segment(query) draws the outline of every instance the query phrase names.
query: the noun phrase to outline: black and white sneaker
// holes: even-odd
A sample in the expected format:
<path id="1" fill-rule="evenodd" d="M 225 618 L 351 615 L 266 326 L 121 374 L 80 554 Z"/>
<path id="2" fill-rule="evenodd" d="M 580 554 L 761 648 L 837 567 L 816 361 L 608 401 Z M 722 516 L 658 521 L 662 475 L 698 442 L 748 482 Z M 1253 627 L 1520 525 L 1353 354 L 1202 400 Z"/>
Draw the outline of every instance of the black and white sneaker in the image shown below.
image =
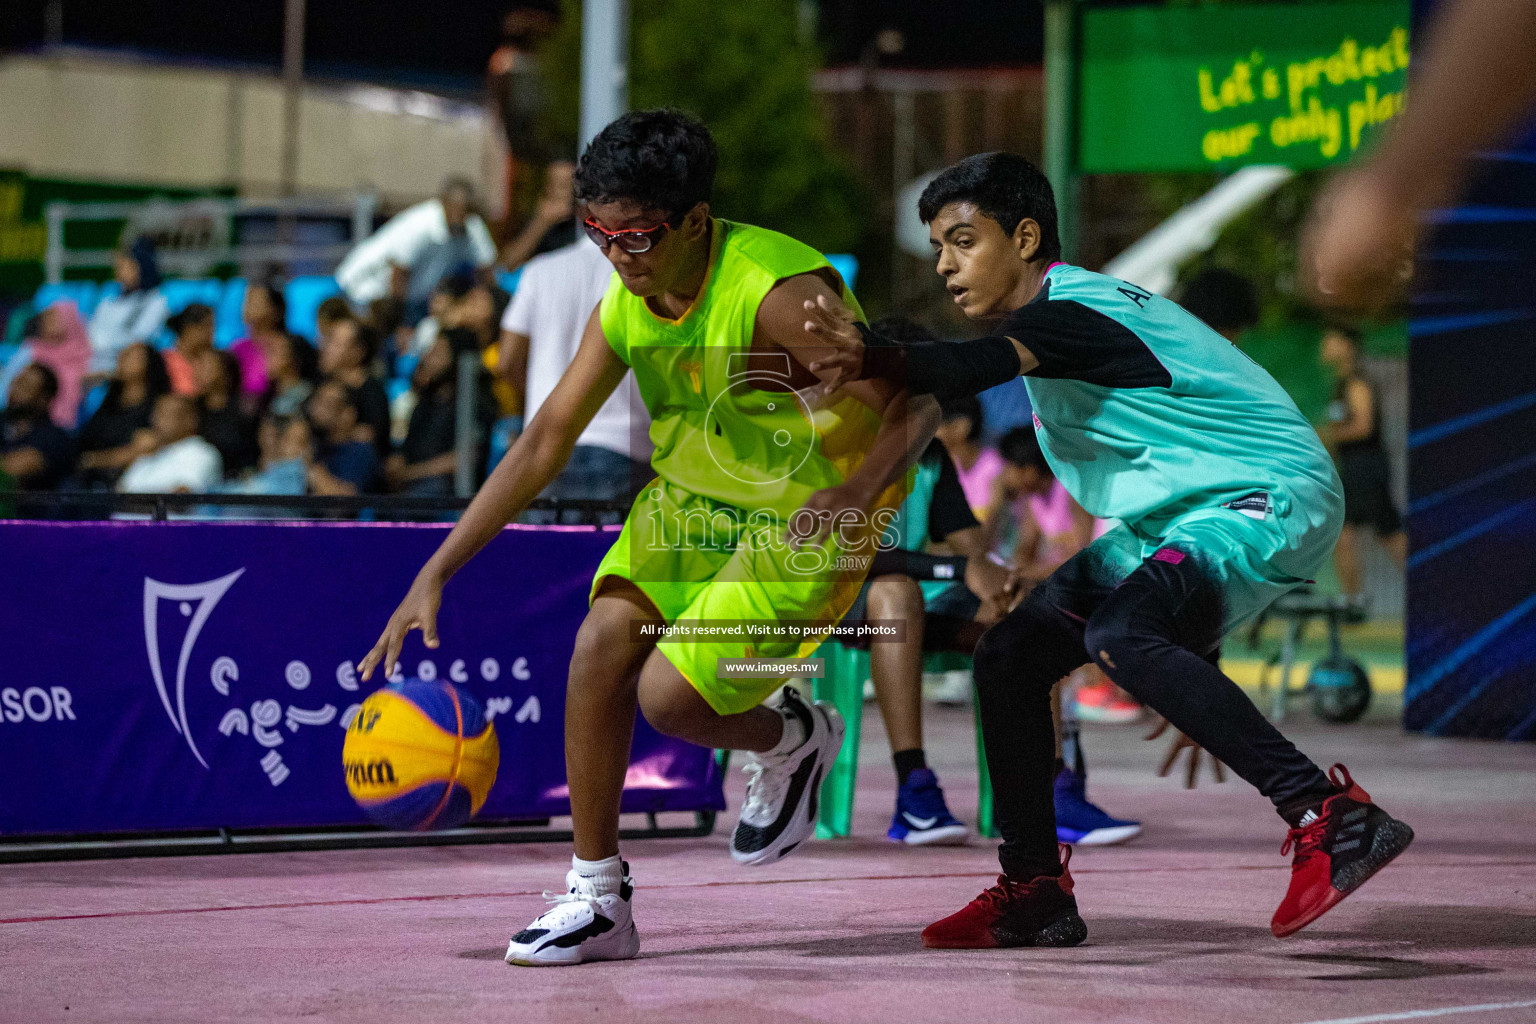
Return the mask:
<path id="1" fill-rule="evenodd" d="M 638 955 L 640 942 L 631 911 L 633 887 L 626 862 L 623 867 L 624 876 L 619 893 L 598 895 L 589 881 L 571 870 L 567 876 L 568 891 L 560 894 L 545 893 L 546 900 L 555 905 L 511 938 L 504 960 L 509 964 L 523 966 L 553 966 L 572 965 L 592 961 L 629 959 Z"/>
<path id="2" fill-rule="evenodd" d="M 739 821 L 732 837 L 731 851 L 734 861 L 744 865 L 761 865 L 780 860 L 813 834 L 817 819 L 820 784 L 840 749 L 845 731 L 842 720 L 831 704 L 823 701 L 808 705 L 788 686 L 778 693 L 776 711 L 801 723 L 807 738 L 800 746 L 785 755 L 749 754 L 744 770 L 750 777 Z"/>

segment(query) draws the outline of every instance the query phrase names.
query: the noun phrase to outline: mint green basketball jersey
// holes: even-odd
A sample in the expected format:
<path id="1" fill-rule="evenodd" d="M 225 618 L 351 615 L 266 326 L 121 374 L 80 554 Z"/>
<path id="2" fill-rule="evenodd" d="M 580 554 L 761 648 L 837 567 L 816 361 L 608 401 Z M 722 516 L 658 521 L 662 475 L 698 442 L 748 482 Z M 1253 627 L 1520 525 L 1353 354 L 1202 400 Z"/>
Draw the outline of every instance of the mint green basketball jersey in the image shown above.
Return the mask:
<path id="1" fill-rule="evenodd" d="M 1342 514 L 1342 488 L 1332 462 L 1317 435 L 1279 384 L 1245 353 L 1175 303 L 1118 280 L 1059 262 L 1050 268 L 1038 298 L 1010 315 L 997 333 L 1015 338 L 1035 354 L 1041 365 L 1025 377 L 1042 449 L 1059 479 L 1078 502 L 1096 518 L 1119 519 L 1144 536 L 1161 537 L 1177 518 L 1202 509 L 1237 511 L 1256 519 L 1278 517 L 1288 535 L 1338 523 Z"/>

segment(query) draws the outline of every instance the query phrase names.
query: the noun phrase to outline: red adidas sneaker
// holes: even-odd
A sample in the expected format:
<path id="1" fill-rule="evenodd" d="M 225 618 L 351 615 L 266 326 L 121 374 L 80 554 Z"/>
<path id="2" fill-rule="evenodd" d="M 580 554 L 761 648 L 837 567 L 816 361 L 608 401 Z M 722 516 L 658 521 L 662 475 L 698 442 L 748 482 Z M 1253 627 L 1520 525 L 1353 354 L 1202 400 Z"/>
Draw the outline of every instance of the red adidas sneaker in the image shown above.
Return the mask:
<path id="1" fill-rule="evenodd" d="M 1345 767 L 1337 763 L 1328 771 L 1331 782 L 1342 791 L 1324 801 L 1320 814 L 1309 811 L 1302 824 L 1290 830 L 1280 852 L 1284 854 L 1294 849 L 1293 872 L 1287 893 L 1272 919 L 1272 933 L 1277 937 L 1287 937 L 1321 917 L 1407 848 L 1414 837 L 1410 826 L 1391 817 L 1371 801 L 1369 794 L 1356 784 Z"/>
<path id="2" fill-rule="evenodd" d="M 1078 914 L 1068 864 L 1071 854 L 1069 845 L 1060 848 L 1063 871 L 1060 877 L 1040 876 L 1025 882 L 1014 882 L 1000 875 L 996 885 L 986 890 L 960 911 L 928 926 L 922 933 L 923 946 L 930 948 L 968 949 L 1037 946 L 1072 946 L 1083 942 L 1087 935 L 1086 925 Z"/>

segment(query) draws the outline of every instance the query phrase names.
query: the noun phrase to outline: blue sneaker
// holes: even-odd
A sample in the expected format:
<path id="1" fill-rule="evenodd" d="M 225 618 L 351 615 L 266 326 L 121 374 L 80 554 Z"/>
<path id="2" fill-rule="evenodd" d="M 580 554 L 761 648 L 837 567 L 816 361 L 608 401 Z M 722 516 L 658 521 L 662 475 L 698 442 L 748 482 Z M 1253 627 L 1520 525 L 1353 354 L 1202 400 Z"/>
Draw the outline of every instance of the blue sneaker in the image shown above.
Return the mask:
<path id="1" fill-rule="evenodd" d="M 1126 842 L 1140 833 L 1141 825 L 1138 821 L 1115 819 L 1088 800 L 1085 794 L 1085 777 L 1077 774 L 1069 768 L 1064 768 L 1056 777 L 1054 785 L 1054 802 L 1058 841 L 1065 844 L 1090 846 L 1111 845 Z"/>
<path id="2" fill-rule="evenodd" d="M 929 768 L 912 771 L 898 793 L 896 810 L 887 834 L 891 841 L 912 845 L 959 845 L 964 843 L 969 833 L 968 827 L 953 816 L 948 809 L 936 776 Z"/>

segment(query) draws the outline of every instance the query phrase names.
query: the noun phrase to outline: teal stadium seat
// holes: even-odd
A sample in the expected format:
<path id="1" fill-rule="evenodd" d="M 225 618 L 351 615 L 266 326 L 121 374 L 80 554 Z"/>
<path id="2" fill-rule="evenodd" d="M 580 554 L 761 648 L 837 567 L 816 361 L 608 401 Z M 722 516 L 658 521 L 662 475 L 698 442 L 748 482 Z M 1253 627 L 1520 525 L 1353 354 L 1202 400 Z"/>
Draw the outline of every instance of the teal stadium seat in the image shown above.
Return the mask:
<path id="1" fill-rule="evenodd" d="M 324 275 L 296 276 L 284 288 L 287 310 L 286 326 L 290 332 L 316 341 L 316 318 L 319 307 L 326 299 L 341 293 L 341 289 L 332 276 Z"/>
<path id="2" fill-rule="evenodd" d="M 832 265 L 849 289 L 854 289 L 859 267 L 859 261 L 853 254 L 824 254 L 826 258 Z"/>
<path id="3" fill-rule="evenodd" d="M 64 282 L 40 285 L 33 298 L 33 308 L 40 311 L 56 301 L 62 299 L 73 301 L 83 317 L 88 319 L 100 298 L 98 284 L 90 281 L 62 281 Z"/>
<path id="4" fill-rule="evenodd" d="M 161 291 L 166 300 L 169 313 L 173 315 L 180 312 L 193 303 L 203 303 L 217 310 L 225 289 L 224 282 L 210 278 L 196 278 L 192 279 L 168 279 L 161 284 Z"/>

